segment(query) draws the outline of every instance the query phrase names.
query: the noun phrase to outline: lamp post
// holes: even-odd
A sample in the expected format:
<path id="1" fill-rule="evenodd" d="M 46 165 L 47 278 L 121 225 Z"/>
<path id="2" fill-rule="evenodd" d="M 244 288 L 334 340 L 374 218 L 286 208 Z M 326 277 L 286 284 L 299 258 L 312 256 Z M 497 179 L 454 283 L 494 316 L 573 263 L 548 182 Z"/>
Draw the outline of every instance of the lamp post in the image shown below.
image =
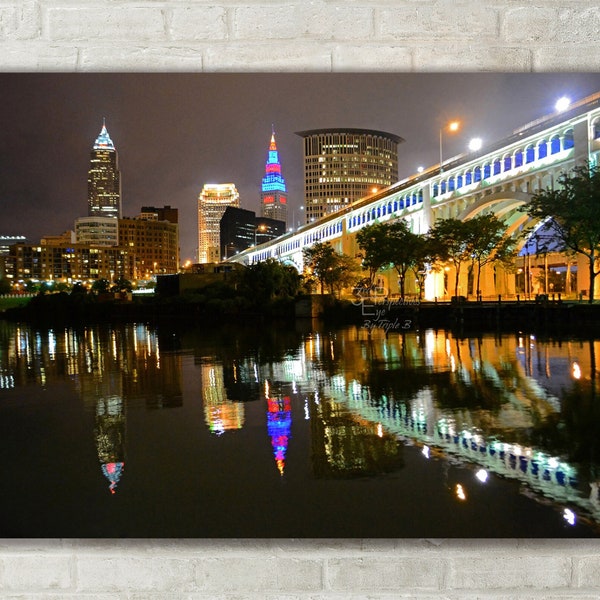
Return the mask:
<path id="1" fill-rule="evenodd" d="M 440 174 L 443 173 L 443 133 L 446 128 L 450 132 L 457 132 L 460 126 L 460 121 L 451 121 L 439 130 L 439 140 L 440 162 L 439 160 L 440 168 Z"/>

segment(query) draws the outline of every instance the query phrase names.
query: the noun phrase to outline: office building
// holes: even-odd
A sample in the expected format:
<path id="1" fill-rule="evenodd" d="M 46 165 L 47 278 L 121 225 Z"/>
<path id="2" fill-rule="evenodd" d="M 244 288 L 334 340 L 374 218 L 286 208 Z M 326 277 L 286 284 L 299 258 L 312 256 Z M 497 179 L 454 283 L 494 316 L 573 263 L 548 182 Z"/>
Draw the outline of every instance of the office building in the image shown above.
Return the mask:
<path id="1" fill-rule="evenodd" d="M 261 191 L 261 198 L 262 216 L 280 221 L 287 222 L 287 195 L 286 184 L 282 174 L 281 165 L 279 161 L 279 155 L 276 144 L 274 131 L 271 137 L 265 169 L 265 174 L 262 180 Z"/>
<path id="2" fill-rule="evenodd" d="M 131 280 L 147 280 L 159 274 L 168 274 L 177 273 L 179 266 L 179 235 L 178 224 L 167 220 L 158 220 L 155 213 L 142 212 L 138 217 L 119 219 L 119 246 L 127 251 L 132 269 Z"/>
<path id="3" fill-rule="evenodd" d="M 81 217 L 75 220 L 75 241 L 78 243 L 86 243 L 95 246 L 117 246 L 119 242 L 118 232 L 119 230 L 118 226 L 119 220 L 111 217 L 90 216 L 92 217 Z"/>
<path id="4" fill-rule="evenodd" d="M 286 229 L 286 222 L 266 217 L 257 217 L 254 211 L 233 207 L 227 207 L 220 222 L 220 232 L 221 258 L 225 259 L 248 248 L 271 240 L 284 234 Z"/>
<path id="5" fill-rule="evenodd" d="M 398 180 L 398 145 L 403 139 L 393 134 L 380 131 L 349 128 L 351 129 L 322 129 L 297 132 L 303 139 L 305 221 L 309 223 L 323 216 L 337 211 L 357 200 L 389 186 Z"/>
<path id="6" fill-rule="evenodd" d="M 233 182 L 223 184 L 205 184 L 198 198 L 198 263 L 212 263 L 221 261 L 220 240 L 220 221 L 225 211 L 228 206 L 239 207 L 239 194 Z"/>
<path id="7" fill-rule="evenodd" d="M 91 153 L 90 164 L 88 175 L 88 217 L 100 217 L 121 218 L 121 180 L 118 165 L 118 158 L 116 149 L 108 133 L 105 122 L 103 125 L 101 131 L 93 146 Z"/>

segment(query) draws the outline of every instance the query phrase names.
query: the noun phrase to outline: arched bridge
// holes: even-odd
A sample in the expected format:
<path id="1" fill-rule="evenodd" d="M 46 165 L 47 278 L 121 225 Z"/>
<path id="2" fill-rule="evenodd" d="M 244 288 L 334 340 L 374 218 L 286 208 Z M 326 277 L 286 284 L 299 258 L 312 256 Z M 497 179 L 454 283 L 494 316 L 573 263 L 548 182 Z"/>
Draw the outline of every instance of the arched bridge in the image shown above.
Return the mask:
<path id="1" fill-rule="evenodd" d="M 336 250 L 355 257 L 359 252 L 354 235 L 365 226 L 401 219 L 406 220 L 414 233 L 426 233 L 437 219 L 453 218 L 468 219 L 476 215 L 490 212 L 503 219 L 509 235 L 520 229 L 529 217 L 518 210 L 537 190 L 554 186 L 560 174 L 585 161 L 597 165 L 600 148 L 600 92 L 571 105 L 568 110 L 550 115 L 528 124 L 506 138 L 475 152 L 460 155 L 433 167 L 399 182 L 373 195 L 361 199 L 341 211 L 327 216 L 276 239 L 241 252 L 227 260 L 248 264 L 272 258 L 303 268 L 302 250 L 317 242 L 331 242 Z M 438 296 L 441 283 L 426 287 L 426 297 Z"/>

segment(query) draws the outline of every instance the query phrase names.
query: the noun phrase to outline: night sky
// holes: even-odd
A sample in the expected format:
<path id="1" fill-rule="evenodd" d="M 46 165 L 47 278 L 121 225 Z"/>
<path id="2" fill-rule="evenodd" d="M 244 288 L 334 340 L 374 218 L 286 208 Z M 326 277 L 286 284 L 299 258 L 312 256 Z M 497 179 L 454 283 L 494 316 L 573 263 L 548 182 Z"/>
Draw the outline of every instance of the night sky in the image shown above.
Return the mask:
<path id="1" fill-rule="evenodd" d="M 103 116 L 120 157 L 124 216 L 136 216 L 143 205 L 170 205 L 179 208 L 182 260 L 194 258 L 197 241 L 197 197 L 204 183 L 235 183 L 241 195 L 241 207 L 259 212 L 260 191 L 272 125 L 275 129 L 283 175 L 287 182 L 290 210 L 303 204 L 302 141 L 294 132 L 318 128 L 343 127 L 377 129 L 397 134 L 406 140 L 399 148 L 400 179 L 415 172 L 419 165 L 427 167 L 439 162 L 439 128 L 450 119 L 461 119 L 462 131 L 444 137 L 444 159 L 463 152 L 473 136 L 490 143 L 510 134 L 513 130 L 554 110 L 554 103 L 562 94 L 577 100 L 600 90 L 600 74 L 486 74 L 0 74 L 0 192 L 1 212 L 0 235 L 25 235 L 31 242 L 72 229 L 75 218 L 87 215 L 87 173 L 91 148 L 101 128 Z"/>

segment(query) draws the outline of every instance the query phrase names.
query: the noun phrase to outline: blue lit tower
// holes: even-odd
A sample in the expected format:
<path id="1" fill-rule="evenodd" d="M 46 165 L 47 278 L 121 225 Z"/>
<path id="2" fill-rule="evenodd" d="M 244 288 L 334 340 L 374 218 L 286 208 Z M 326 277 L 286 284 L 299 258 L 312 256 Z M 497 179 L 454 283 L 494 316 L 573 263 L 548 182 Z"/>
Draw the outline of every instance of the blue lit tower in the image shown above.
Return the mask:
<path id="1" fill-rule="evenodd" d="M 262 180 L 261 194 L 262 216 L 287 222 L 287 193 L 285 181 L 281 173 L 281 166 L 276 145 L 274 131 L 272 133 L 265 170 L 265 175 Z"/>
<path id="2" fill-rule="evenodd" d="M 116 219 L 121 218 L 121 184 L 117 153 L 104 122 L 101 131 L 95 142 L 91 153 L 90 166 L 88 174 L 88 215 L 95 217 L 111 217 Z"/>

